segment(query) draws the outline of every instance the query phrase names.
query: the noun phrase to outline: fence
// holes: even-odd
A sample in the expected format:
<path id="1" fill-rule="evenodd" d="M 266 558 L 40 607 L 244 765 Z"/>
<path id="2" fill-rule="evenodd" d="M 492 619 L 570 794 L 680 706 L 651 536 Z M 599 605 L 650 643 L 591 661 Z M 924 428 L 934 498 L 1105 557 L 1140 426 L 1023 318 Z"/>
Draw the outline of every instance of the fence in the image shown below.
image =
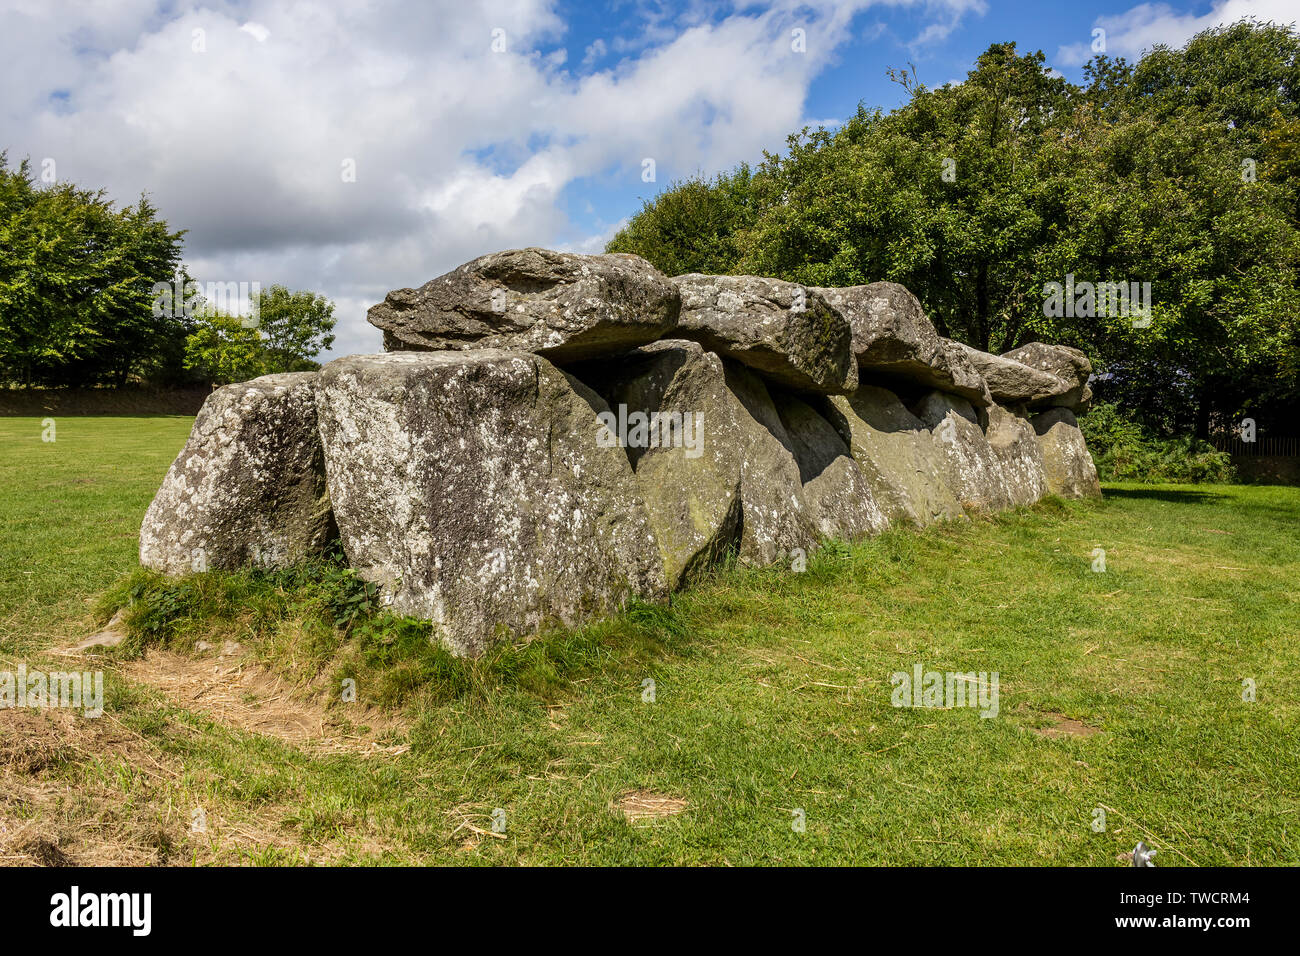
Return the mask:
<path id="1" fill-rule="evenodd" d="M 1218 435 L 1210 439 L 1215 448 L 1234 456 L 1269 457 L 1300 457 L 1300 437 L 1260 437 L 1254 442 L 1244 442 L 1238 435 Z"/>

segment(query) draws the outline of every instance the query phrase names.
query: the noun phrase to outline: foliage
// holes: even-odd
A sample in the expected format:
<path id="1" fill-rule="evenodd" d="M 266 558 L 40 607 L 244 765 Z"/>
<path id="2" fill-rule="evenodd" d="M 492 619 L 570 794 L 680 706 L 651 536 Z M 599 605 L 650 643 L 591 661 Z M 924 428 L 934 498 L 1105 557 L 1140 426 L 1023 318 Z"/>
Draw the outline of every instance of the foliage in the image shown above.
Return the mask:
<path id="1" fill-rule="evenodd" d="M 165 344 L 185 335 L 183 325 L 170 317 L 153 315 L 153 284 L 171 281 L 179 270 L 182 232 L 172 232 L 146 198 L 118 210 L 102 191 L 82 189 L 66 182 L 39 187 L 26 159 L 15 169 L 9 169 L 6 155 L 0 152 L 0 382 L 52 385 L 123 384 L 133 375 L 169 362 Z"/>
<path id="2" fill-rule="evenodd" d="M 1041 53 L 1019 55 L 1013 43 L 995 44 L 982 54 L 964 83 L 929 89 L 907 74 L 893 74 L 909 97 L 892 113 L 862 108 L 836 131 L 805 129 L 789 138 L 785 155 L 768 154 L 756 170 L 677 184 L 643 208 L 609 244 L 611 250 L 640 253 L 670 274 L 709 263 L 716 272 L 770 275 L 810 285 L 849 285 L 881 280 L 901 281 L 919 296 L 941 333 L 997 353 L 1033 340 L 1057 341 L 1086 349 L 1105 379 L 1094 386 L 1100 400 L 1118 403 L 1152 428 L 1206 434 L 1211 421 L 1288 403 L 1300 396 L 1300 148 L 1300 34 L 1293 28 L 1244 22 L 1203 32 L 1180 51 L 1158 46 L 1135 65 L 1101 55 L 1087 65 L 1083 86 L 1052 73 Z M 1086 282 L 1151 282 L 1151 321 L 1134 315 L 1046 316 L 1045 285 L 1069 277 Z"/>
<path id="3" fill-rule="evenodd" d="M 282 285 L 274 285 L 255 294 L 254 302 L 259 320 L 259 327 L 265 338 L 265 364 L 268 372 L 285 372 L 309 370 L 316 367 L 312 357 L 331 346 L 336 338 L 332 333 L 335 324 L 333 303 L 324 296 L 307 290 L 291 291 Z"/>
<path id="4" fill-rule="evenodd" d="M 313 370 L 319 366 L 310 357 L 333 343 L 333 303 L 321 295 L 308 291 L 291 291 L 279 284 L 250 295 L 250 310 L 248 316 L 236 317 L 201 309 L 196 314 L 193 330 L 186 339 L 184 364 L 215 385 L 244 381 L 265 374 Z"/>
<path id="5" fill-rule="evenodd" d="M 199 373 L 205 380 L 215 384 L 225 384 L 245 381 L 267 373 L 267 357 L 264 336 L 257 328 L 248 326 L 240 318 L 218 314 L 201 314 L 195 321 L 195 330 L 185 339 L 185 367 Z"/>
<path id="6" fill-rule="evenodd" d="M 1149 483 L 1224 483 L 1234 481 L 1235 470 L 1227 453 L 1218 450 L 1208 443 L 1188 435 L 1165 437 L 1154 434 L 1136 421 L 1126 417 L 1120 407 L 1111 403 L 1101 403 L 1094 406 L 1079 422 L 1097 467 L 1101 480 Z"/>

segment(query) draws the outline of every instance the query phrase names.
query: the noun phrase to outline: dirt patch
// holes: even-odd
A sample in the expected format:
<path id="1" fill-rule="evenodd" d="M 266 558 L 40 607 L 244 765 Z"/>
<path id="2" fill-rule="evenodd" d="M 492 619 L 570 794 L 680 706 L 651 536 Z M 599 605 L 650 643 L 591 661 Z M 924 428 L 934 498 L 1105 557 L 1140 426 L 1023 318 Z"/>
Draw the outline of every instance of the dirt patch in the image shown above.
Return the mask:
<path id="1" fill-rule="evenodd" d="M 1034 732 L 1044 737 L 1053 738 L 1071 737 L 1078 738 L 1089 738 L 1100 732 L 1099 728 L 1092 727 L 1058 712 L 1043 715 L 1053 720 L 1053 724 L 1047 727 L 1035 728 Z"/>
<path id="2" fill-rule="evenodd" d="M 303 699 L 279 677 L 246 658 L 230 655 L 238 646 L 228 644 L 221 657 L 191 657 L 168 651 L 151 650 L 144 659 L 127 663 L 122 670 L 127 677 L 156 688 L 177 705 L 203 714 L 220 723 L 237 729 L 270 736 L 316 752 L 396 756 L 410 749 L 403 742 L 408 728 L 393 716 L 352 703 L 327 708 L 321 698 Z"/>
<path id="3" fill-rule="evenodd" d="M 155 782 L 165 788 L 180 776 L 162 765 L 146 749 L 141 738 L 110 717 L 86 718 L 64 710 L 0 709 L 0 864 L 33 866 L 154 865 L 168 862 L 168 848 L 184 839 L 178 819 L 168 823 L 164 814 L 143 795 Z M 139 783 L 133 796 L 143 798 L 126 813 L 123 792 L 113 792 L 99 776 L 83 779 L 79 770 L 88 763 L 102 768 L 129 767 Z"/>
<path id="4" fill-rule="evenodd" d="M 646 790 L 639 790 L 626 793 L 618 800 L 619 807 L 628 822 L 634 823 L 647 819 L 655 819 L 673 816 L 685 811 L 688 805 L 686 800 Z"/>

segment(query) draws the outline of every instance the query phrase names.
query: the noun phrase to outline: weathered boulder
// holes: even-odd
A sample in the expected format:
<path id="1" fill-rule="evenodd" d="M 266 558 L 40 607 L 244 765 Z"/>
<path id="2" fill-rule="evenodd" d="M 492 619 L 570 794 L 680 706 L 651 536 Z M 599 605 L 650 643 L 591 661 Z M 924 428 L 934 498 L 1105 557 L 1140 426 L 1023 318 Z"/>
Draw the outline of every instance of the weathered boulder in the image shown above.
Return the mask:
<path id="1" fill-rule="evenodd" d="M 1054 374 L 1028 365 L 1008 357 L 993 355 L 952 340 L 950 345 L 964 354 L 969 362 L 982 376 L 992 397 L 997 403 L 1008 406 L 1026 405 L 1045 401 L 1068 392 L 1071 386 Z"/>
<path id="2" fill-rule="evenodd" d="M 763 566 L 788 561 L 796 551 L 807 553 L 816 548 L 818 540 L 817 529 L 804 496 L 799 466 L 791 451 L 792 443 L 764 381 L 743 365 L 724 360 L 727 388 L 739 401 L 749 418 L 741 418 L 744 444 L 738 451 L 741 461 L 742 527 L 739 557 L 743 563 Z"/>
<path id="3" fill-rule="evenodd" d="M 946 484 L 954 493 L 965 511 L 992 512 L 1012 507 L 1012 494 L 1006 483 L 1002 462 L 994 452 L 971 404 L 964 399 L 946 392 L 932 391 L 927 394 L 913 407 L 913 411 L 929 430 L 944 463 L 943 477 Z"/>
<path id="4" fill-rule="evenodd" d="M 1078 349 L 1067 346 L 1033 342 L 1003 354 L 1002 358 L 1012 360 L 1048 374 L 1063 383 L 1062 389 L 1035 404 L 1074 408 L 1091 400 L 1091 390 L 1086 386 L 1092 369 L 1088 356 Z"/>
<path id="5" fill-rule="evenodd" d="M 889 525 L 888 519 L 875 499 L 871 484 L 857 462 L 852 458 L 848 444 L 834 427 L 808 403 L 792 395 L 772 396 L 798 467 L 802 484 L 802 496 L 821 536 L 832 539 L 851 540 L 880 532 Z"/>
<path id="6" fill-rule="evenodd" d="M 662 340 L 619 357 L 575 368 L 575 373 L 609 402 L 614 430 L 628 453 L 663 560 L 668 587 L 675 590 L 699 571 L 712 566 L 739 542 L 742 518 L 742 461 L 758 426 L 728 388 L 721 358 L 689 340 Z"/>
<path id="7" fill-rule="evenodd" d="M 616 443 L 598 440 L 607 431 L 597 416 L 609 408 L 599 396 L 536 354 L 487 349 L 433 353 L 409 352 L 352 356 L 329 363 L 321 370 L 317 398 L 327 475 L 343 547 L 351 565 L 365 579 L 379 583 L 395 611 L 435 622 L 444 641 L 457 653 L 477 655 L 497 639 L 534 631 L 552 621 L 570 625 L 619 609 L 629 597 L 662 600 L 667 592 L 659 549 L 627 455 Z"/>
<path id="8" fill-rule="evenodd" d="M 892 282 L 877 282 L 866 285 L 838 288 L 819 287 L 809 290 L 819 294 L 846 317 L 852 330 L 852 348 L 861 371 L 895 378 L 960 395 L 980 407 L 990 404 L 991 399 L 980 375 L 960 350 L 950 348 L 927 317 L 918 299 L 903 286 Z"/>
<path id="9" fill-rule="evenodd" d="M 872 490 L 876 502 L 890 522 L 905 521 L 922 527 L 937 521 L 963 516 L 961 504 L 945 480 L 946 462 L 925 424 L 906 408 L 895 393 L 875 386 L 861 386 L 853 395 L 831 397 L 827 417 L 846 440 Z"/>
<path id="10" fill-rule="evenodd" d="M 324 551 L 334 536 L 315 406 L 316 372 L 271 375 L 218 389 L 209 396 L 196 417 L 188 442 L 173 463 L 144 518 L 140 533 L 139 549 L 141 565 L 172 575 L 253 565 L 282 568 Z"/>
<path id="11" fill-rule="evenodd" d="M 1033 426 L 1027 418 L 996 404 L 989 408 L 986 435 L 990 447 L 1000 463 L 1004 482 L 1009 493 L 1011 506 L 1022 506 L 1035 503 L 1048 493 L 1041 449 Z"/>
<path id="12" fill-rule="evenodd" d="M 390 351 L 500 348 L 534 352 L 560 364 L 624 350 L 658 339 L 676 325 L 681 300 L 673 284 L 646 260 L 632 254 L 581 255 L 528 247 L 482 256 L 416 289 L 397 289 L 368 311 L 368 321 L 384 331 L 385 348 Z"/>
<path id="13" fill-rule="evenodd" d="M 857 368 L 850 348 L 851 334 L 847 321 L 814 290 L 779 280 L 746 276 L 709 276 L 690 273 L 673 279 L 681 294 L 681 316 L 675 335 L 700 342 L 705 348 L 750 367 L 769 380 L 794 389 L 826 393 L 851 392 L 857 385 Z"/>
<path id="14" fill-rule="evenodd" d="M 1045 482 L 1048 492 L 1065 497 L 1100 496 L 1101 492 L 1096 469 L 1074 415 L 1067 407 L 1053 407 L 1031 419 L 1042 453 Z"/>

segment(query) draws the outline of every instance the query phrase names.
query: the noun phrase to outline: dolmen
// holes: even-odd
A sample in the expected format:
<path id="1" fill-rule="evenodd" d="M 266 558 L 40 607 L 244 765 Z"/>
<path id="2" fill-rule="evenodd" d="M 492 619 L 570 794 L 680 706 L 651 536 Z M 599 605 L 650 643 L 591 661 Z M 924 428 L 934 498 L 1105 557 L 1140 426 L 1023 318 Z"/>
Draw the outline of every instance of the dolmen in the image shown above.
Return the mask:
<path id="1" fill-rule="evenodd" d="M 1099 496 L 1098 477 L 1074 415 L 1090 401 L 1088 357 L 1076 349 L 1035 342 L 997 357 L 939 336 L 916 297 L 896 282 L 824 289 L 754 276 L 665 275 L 634 254 L 583 255 L 530 248 L 485 255 L 415 289 L 395 289 L 369 311 L 368 320 L 383 332 L 385 353 L 342 357 L 314 372 L 272 375 L 214 390 L 143 520 L 140 563 L 167 574 L 294 565 L 339 546 L 358 576 L 375 584 L 393 612 L 433 622 L 435 635 L 457 654 L 478 656 L 493 644 L 615 613 L 630 601 L 659 602 L 730 555 L 747 564 L 796 566 L 827 539 L 854 540 L 896 525 L 919 526 L 1031 504 L 1045 496 Z"/>

